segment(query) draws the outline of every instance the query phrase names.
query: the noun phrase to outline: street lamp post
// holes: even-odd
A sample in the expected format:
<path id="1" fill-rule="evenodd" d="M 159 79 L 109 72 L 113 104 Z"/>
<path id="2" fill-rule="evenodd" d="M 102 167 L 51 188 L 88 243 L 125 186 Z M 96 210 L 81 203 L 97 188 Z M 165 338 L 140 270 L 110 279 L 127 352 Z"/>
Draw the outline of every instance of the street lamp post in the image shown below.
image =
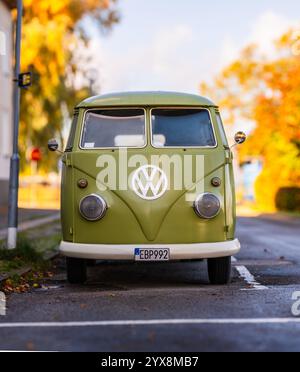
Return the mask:
<path id="1" fill-rule="evenodd" d="M 7 249 L 15 249 L 17 245 L 18 211 L 18 200 L 19 178 L 19 161 L 20 163 L 18 146 L 19 132 L 20 106 L 20 81 L 19 83 L 20 71 L 21 45 L 22 23 L 23 4 L 22 0 L 17 0 L 17 16 L 16 29 L 15 52 L 15 67 L 14 76 L 13 111 L 13 153 L 11 158 L 10 167 L 9 199 L 8 224 L 8 228 Z"/>

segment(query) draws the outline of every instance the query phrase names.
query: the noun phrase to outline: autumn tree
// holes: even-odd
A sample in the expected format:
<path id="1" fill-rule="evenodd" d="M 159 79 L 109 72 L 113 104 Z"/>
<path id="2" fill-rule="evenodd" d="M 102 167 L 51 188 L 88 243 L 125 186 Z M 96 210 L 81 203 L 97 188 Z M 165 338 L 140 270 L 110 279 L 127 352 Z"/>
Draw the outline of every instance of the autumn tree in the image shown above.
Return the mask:
<path id="1" fill-rule="evenodd" d="M 246 144 L 240 148 L 240 156 L 241 162 L 251 156 L 260 156 L 263 160 L 263 170 L 256 183 L 256 196 L 258 204 L 265 209 L 271 209 L 275 207 L 276 196 L 280 189 L 288 187 L 300 187 L 300 58 L 296 48 L 295 34 L 291 31 L 281 37 L 274 45 L 275 49 L 273 55 L 267 57 L 254 45 L 248 47 L 241 53 L 240 58 L 225 69 L 216 79 L 212 86 L 201 84 L 201 91 L 214 97 L 225 112 L 225 123 L 229 126 L 239 122 L 255 123 L 255 127 Z"/>
<path id="2" fill-rule="evenodd" d="M 32 146 L 39 146 L 46 152 L 47 139 L 58 136 L 63 143 L 63 134 L 64 122 L 69 121 L 74 105 L 92 93 L 92 85 L 88 78 L 89 72 L 82 66 L 89 65 L 78 58 L 78 49 L 85 47 L 90 39 L 84 23 L 97 25 L 99 32 L 109 30 L 120 20 L 116 7 L 117 0 L 59 0 L 55 1 L 47 0 L 24 0 L 24 8 L 22 46 L 22 71 L 32 71 L 34 75 L 34 85 L 22 94 L 20 137 L 20 150 L 23 155 L 23 169 L 26 149 Z M 54 157 L 44 157 L 43 167 L 47 170 L 54 167 Z"/>

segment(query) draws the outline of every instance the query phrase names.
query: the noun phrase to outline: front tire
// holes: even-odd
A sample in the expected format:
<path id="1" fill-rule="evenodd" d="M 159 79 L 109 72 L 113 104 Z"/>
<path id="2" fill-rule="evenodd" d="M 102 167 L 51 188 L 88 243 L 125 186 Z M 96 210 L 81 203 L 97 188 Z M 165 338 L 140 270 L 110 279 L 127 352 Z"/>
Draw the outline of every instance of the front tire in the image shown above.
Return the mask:
<path id="1" fill-rule="evenodd" d="M 86 260 L 84 259 L 74 258 L 70 257 L 66 257 L 67 277 L 68 282 L 71 284 L 82 284 L 86 282 L 87 278 L 87 273 Z"/>
<path id="2" fill-rule="evenodd" d="M 210 283 L 214 285 L 225 285 L 230 283 L 231 279 L 231 257 L 224 257 L 220 258 L 216 258 L 208 259 L 208 272 Z"/>
<path id="3" fill-rule="evenodd" d="M 88 268 L 89 267 L 95 267 L 97 264 L 97 260 L 89 259 L 87 260 L 86 260 Z"/>

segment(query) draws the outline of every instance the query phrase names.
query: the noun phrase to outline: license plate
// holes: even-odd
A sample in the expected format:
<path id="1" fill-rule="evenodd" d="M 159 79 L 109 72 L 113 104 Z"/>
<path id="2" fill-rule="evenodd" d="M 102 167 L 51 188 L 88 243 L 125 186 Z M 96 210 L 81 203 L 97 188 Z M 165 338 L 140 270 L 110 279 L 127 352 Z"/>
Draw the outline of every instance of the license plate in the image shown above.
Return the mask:
<path id="1" fill-rule="evenodd" d="M 170 259 L 170 249 L 166 248 L 160 248 L 162 249 L 156 248 L 136 248 L 134 254 L 135 252 L 135 260 L 138 261 L 146 261 L 150 262 L 163 261 L 169 261 Z"/>

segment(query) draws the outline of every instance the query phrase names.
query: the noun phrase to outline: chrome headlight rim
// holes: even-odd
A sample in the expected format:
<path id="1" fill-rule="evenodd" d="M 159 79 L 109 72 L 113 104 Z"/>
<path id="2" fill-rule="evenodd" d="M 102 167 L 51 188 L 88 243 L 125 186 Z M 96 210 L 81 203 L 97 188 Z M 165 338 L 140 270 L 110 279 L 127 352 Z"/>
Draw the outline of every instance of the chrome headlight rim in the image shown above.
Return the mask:
<path id="1" fill-rule="evenodd" d="M 104 218 L 106 214 L 108 207 L 106 201 L 102 197 L 97 194 L 91 194 L 87 195 L 80 200 L 79 207 L 79 211 L 81 216 L 86 220 L 91 222 L 95 222 L 100 220 Z M 82 211 L 82 205 L 85 200 L 90 197 L 94 197 L 99 201 L 100 201 L 102 207 L 102 211 L 100 215 L 98 217 L 92 218 L 89 217 L 85 215 Z"/>
<path id="2" fill-rule="evenodd" d="M 221 210 L 221 202 L 219 198 L 216 194 L 210 192 L 206 192 L 199 195 L 198 196 L 194 202 L 194 206 L 193 204 L 194 210 L 195 212 L 198 217 L 208 220 L 211 220 L 215 218 L 220 214 Z M 218 203 L 218 210 L 213 216 L 209 216 L 209 217 L 204 215 L 199 208 L 199 203 L 204 196 L 208 196 L 206 195 L 212 196 L 215 198 Z"/>

